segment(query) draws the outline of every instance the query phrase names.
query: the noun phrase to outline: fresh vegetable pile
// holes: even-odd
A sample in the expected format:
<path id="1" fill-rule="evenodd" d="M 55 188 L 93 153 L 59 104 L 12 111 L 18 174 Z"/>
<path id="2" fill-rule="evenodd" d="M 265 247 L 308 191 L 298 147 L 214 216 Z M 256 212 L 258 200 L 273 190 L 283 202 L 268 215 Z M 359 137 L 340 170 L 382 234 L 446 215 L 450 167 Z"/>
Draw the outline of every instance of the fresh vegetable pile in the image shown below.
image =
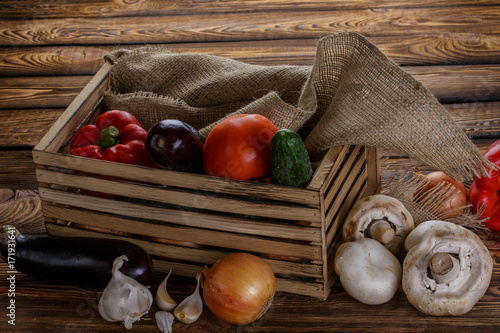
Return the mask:
<path id="1" fill-rule="evenodd" d="M 274 273 L 264 260 L 251 254 L 243 253 L 234 253 L 224 256 L 209 269 L 205 268 L 198 273 L 195 292 L 178 303 L 171 298 L 167 290 L 167 282 L 170 272 L 158 287 L 154 297 L 149 289 L 153 281 L 153 263 L 150 257 L 141 247 L 126 241 L 102 238 L 82 237 L 49 237 L 20 234 L 14 226 L 2 226 L 0 233 L 0 246 L 2 258 L 7 261 L 11 248 L 10 244 L 15 244 L 17 270 L 52 283 L 104 289 L 99 300 L 98 309 L 102 318 L 111 322 L 122 322 L 127 329 L 131 329 L 134 323 L 149 313 L 155 299 L 159 310 L 155 314 L 156 323 L 162 332 L 171 332 L 174 319 L 185 324 L 193 323 L 202 315 L 204 301 L 217 317 L 229 323 L 238 325 L 251 323 L 266 313 L 272 303 L 276 288 L 276 281 Z M 203 302 L 200 292 L 200 286 L 203 286 Z"/>
<path id="2" fill-rule="evenodd" d="M 176 119 L 166 119 L 157 123 L 147 131 L 141 127 L 136 118 L 126 111 L 112 110 L 104 113 L 98 117 L 95 124 L 85 126 L 76 133 L 70 145 L 70 153 L 74 155 L 111 161 L 185 172 L 202 173 L 213 176 L 246 181 L 257 179 L 270 178 L 272 183 L 290 186 L 304 186 L 312 175 L 311 163 L 303 142 L 298 134 L 287 129 L 278 130 L 268 118 L 258 114 L 243 114 L 231 116 L 216 124 L 205 139 L 191 125 Z"/>
<path id="3" fill-rule="evenodd" d="M 398 199 L 382 194 L 369 196 L 357 201 L 349 213 L 343 225 L 343 243 L 339 246 L 334 259 L 334 267 L 344 289 L 354 298 L 363 303 L 372 305 L 385 303 L 392 299 L 400 285 L 410 304 L 421 312 L 434 316 L 456 316 L 468 313 L 486 292 L 489 286 L 493 270 L 493 261 L 488 250 L 481 240 L 473 231 L 452 221 L 461 214 L 467 214 L 467 191 L 463 183 L 452 179 L 441 172 L 433 172 L 425 175 L 414 169 L 415 177 L 424 184 L 415 192 L 410 194 L 415 202 L 422 203 L 442 219 L 428 220 L 416 224 L 411 214 Z M 494 169 L 487 177 L 475 179 L 470 189 L 469 201 L 475 213 L 483 208 L 482 215 L 486 226 L 495 231 L 495 211 L 497 206 L 499 173 Z M 493 159 L 500 146 L 496 142 L 484 155 L 500 164 L 500 159 Z M 436 200 L 436 193 L 443 189 L 448 191 L 443 200 Z M 398 259 L 402 257 L 402 265 Z"/>
<path id="4" fill-rule="evenodd" d="M 339 246 L 334 259 L 334 267 L 344 288 L 352 297 L 365 304 L 381 304 L 391 300 L 400 286 L 411 304 L 421 312 L 434 316 L 456 316 L 468 313 L 486 292 L 489 286 L 493 270 L 493 261 L 488 250 L 479 237 L 473 231 L 452 221 L 462 214 L 467 214 L 468 203 L 472 214 L 480 214 L 478 223 L 482 223 L 493 232 L 500 232 L 500 170 L 492 169 L 487 176 L 480 178 L 476 177 L 470 187 L 468 195 L 465 185 L 440 171 L 424 174 L 414 169 L 414 176 L 425 185 L 413 194 L 413 201 L 429 208 L 438 219 L 425 221 L 415 225 L 410 213 L 399 200 L 385 195 L 375 195 L 359 200 L 350 211 L 343 226 L 343 243 Z M 496 165 L 500 167 L 500 141 L 496 141 L 483 155 Z M 448 193 L 443 200 L 436 200 L 437 193 Z M 398 259 L 402 257 L 402 266 Z"/>
<path id="5" fill-rule="evenodd" d="M 86 237 L 43 237 L 23 235 L 16 231 L 14 236 L 16 247 L 16 267 L 20 271 L 53 283 L 75 285 L 84 287 L 103 288 L 98 307 L 101 318 L 111 322 L 122 322 L 128 330 L 149 312 L 155 300 L 159 310 L 154 315 L 160 330 L 170 333 L 174 319 L 186 324 L 196 321 L 201 314 L 204 302 L 214 315 L 231 324 L 239 325 L 251 323 L 265 314 L 272 304 L 276 288 L 275 274 L 263 259 L 249 253 L 231 253 L 222 258 L 210 268 L 199 271 L 195 292 L 179 303 L 171 298 L 167 289 L 168 274 L 153 295 L 149 289 L 152 283 L 153 263 L 150 257 L 142 248 L 129 242 L 110 239 Z M 93 124 L 84 126 L 75 135 L 70 144 L 71 155 L 115 162 L 185 172 L 198 173 L 244 181 L 258 180 L 291 186 L 304 186 L 312 175 L 311 164 L 303 143 L 298 134 L 288 130 L 278 130 L 268 118 L 255 114 L 245 114 L 228 117 L 215 126 L 205 140 L 191 125 L 175 119 L 167 119 L 159 122 L 146 131 L 130 113 L 118 109 L 102 113 Z M 8 257 L 9 228 L 2 242 L 2 256 Z M 89 194 L 110 197 L 115 195 L 85 191 Z M 200 292 L 203 287 L 203 301 Z M 96 177 L 111 178 L 100 175 Z"/>
<path id="6" fill-rule="evenodd" d="M 489 286 L 494 263 L 487 249 L 475 233 L 451 221 L 465 212 L 468 201 L 474 214 L 480 212 L 486 226 L 500 232 L 500 171 L 493 169 L 487 177 L 475 179 L 467 196 L 465 185 L 438 171 L 425 175 L 415 170 L 415 175 L 425 181 L 426 186 L 413 196 L 413 200 L 426 204 L 433 199 L 436 189 L 445 186 L 454 190 L 452 195 L 435 209 L 438 219 L 416 224 L 409 210 L 396 198 L 380 194 L 368 196 L 357 201 L 347 216 L 342 228 L 343 241 L 335 253 L 334 268 L 345 291 L 359 302 L 372 305 L 382 304 L 391 300 L 401 287 L 409 302 L 421 312 L 435 316 L 461 315 L 469 312 L 484 294 Z M 210 268 L 205 268 L 198 273 L 194 293 L 178 303 L 167 292 L 168 274 L 157 288 L 155 297 L 150 290 L 153 274 L 152 260 L 142 248 L 131 243 L 108 239 L 23 236 L 12 227 L 4 227 L 0 243 L 2 257 L 8 257 L 8 240 L 14 238 L 16 245 L 16 267 L 22 272 L 56 283 L 104 288 L 99 304 L 99 314 L 109 322 L 123 322 L 127 330 L 149 312 L 155 300 L 159 310 L 154 315 L 161 332 L 171 332 L 174 319 L 186 324 L 196 321 L 202 313 L 204 304 L 220 319 L 235 325 L 252 323 L 264 314 L 272 304 L 276 289 L 276 276 L 264 260 L 252 254 L 242 253 L 227 254 Z M 70 145 L 71 154 L 79 156 L 148 167 L 203 174 L 243 181 L 266 179 L 274 184 L 302 187 L 306 185 L 313 173 L 307 150 L 299 134 L 287 129 L 279 129 L 268 119 L 258 114 L 243 114 L 229 117 L 216 124 L 205 139 L 190 125 L 175 119 L 167 119 L 159 122 L 146 131 L 130 113 L 113 109 L 98 117 L 95 124 L 85 126 L 76 133 Z M 485 157 L 500 166 L 500 140 L 486 152 Z"/>

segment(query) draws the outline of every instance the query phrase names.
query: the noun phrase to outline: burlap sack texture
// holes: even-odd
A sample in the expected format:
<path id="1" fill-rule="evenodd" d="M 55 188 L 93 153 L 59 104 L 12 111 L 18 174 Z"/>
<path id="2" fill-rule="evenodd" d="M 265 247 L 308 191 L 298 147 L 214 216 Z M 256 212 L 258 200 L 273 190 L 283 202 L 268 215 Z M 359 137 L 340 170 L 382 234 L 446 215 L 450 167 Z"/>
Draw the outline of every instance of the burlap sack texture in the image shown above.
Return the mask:
<path id="1" fill-rule="evenodd" d="M 435 220 L 440 220 L 452 222 L 470 229 L 476 233 L 484 236 L 491 237 L 495 235 L 483 224 L 481 216 L 483 208 L 475 214 L 471 212 L 469 204 L 464 207 L 457 207 L 450 211 L 442 211 L 442 207 L 450 207 L 450 203 L 458 191 L 452 184 L 442 183 L 438 184 L 429 192 L 424 190 L 431 181 L 422 177 L 417 177 L 412 171 L 408 171 L 391 179 L 381 188 L 381 193 L 390 196 L 399 200 L 411 214 L 415 224 L 416 225 L 426 221 Z M 417 201 L 416 197 L 421 196 L 425 193 L 425 199 Z M 455 213 L 452 217 L 448 214 Z"/>
<path id="2" fill-rule="evenodd" d="M 191 124 L 205 136 L 216 123 L 224 118 L 236 113 L 259 113 L 271 119 L 278 128 L 287 128 L 299 132 L 303 138 L 313 163 L 319 161 L 329 147 L 340 145 L 361 145 L 385 148 L 405 154 L 462 181 L 472 179 L 474 174 L 483 175 L 491 165 L 457 125 L 449 113 L 430 92 L 359 33 L 347 32 L 324 37 L 318 41 L 316 56 L 313 66 L 256 66 L 221 57 L 202 54 L 178 54 L 161 47 L 143 47 L 131 51 L 119 50 L 107 55 L 106 60 L 114 63 L 110 76 L 110 90 L 104 98 L 108 109 L 122 109 L 133 113 L 146 129 L 162 119 L 175 118 Z"/>

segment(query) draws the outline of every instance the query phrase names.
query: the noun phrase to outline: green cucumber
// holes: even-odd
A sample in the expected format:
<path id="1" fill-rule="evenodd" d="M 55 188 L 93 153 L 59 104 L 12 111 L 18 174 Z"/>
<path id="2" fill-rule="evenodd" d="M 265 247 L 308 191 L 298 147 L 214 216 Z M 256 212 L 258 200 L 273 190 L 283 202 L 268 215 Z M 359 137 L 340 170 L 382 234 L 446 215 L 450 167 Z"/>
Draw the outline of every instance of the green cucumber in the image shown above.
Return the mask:
<path id="1" fill-rule="evenodd" d="M 302 140 L 296 132 L 286 129 L 281 129 L 276 132 L 272 138 L 271 147 L 271 182 L 275 184 L 300 187 L 305 185 L 312 176 L 312 167 L 308 153 Z"/>

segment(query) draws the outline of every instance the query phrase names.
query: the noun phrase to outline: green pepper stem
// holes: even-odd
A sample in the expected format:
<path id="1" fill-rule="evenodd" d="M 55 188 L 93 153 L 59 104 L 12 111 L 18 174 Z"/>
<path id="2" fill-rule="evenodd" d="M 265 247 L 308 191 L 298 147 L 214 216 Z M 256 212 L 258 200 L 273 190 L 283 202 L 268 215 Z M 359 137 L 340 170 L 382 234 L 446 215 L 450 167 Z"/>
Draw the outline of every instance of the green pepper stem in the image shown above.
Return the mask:
<path id="1" fill-rule="evenodd" d="M 97 143 L 98 145 L 104 149 L 106 149 L 118 144 L 119 144 L 120 141 L 119 132 L 117 128 L 113 126 L 110 126 L 110 127 L 103 129 L 100 134 L 100 138 Z"/>

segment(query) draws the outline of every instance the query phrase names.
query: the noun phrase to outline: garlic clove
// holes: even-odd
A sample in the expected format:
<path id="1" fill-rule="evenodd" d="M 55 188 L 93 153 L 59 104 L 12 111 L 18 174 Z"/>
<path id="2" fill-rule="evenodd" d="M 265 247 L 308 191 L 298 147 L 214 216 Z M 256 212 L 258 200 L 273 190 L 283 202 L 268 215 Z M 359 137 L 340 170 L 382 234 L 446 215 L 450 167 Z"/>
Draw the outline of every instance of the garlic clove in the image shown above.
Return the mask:
<path id="1" fill-rule="evenodd" d="M 155 313 L 155 317 L 157 325 L 161 332 L 166 333 L 172 333 L 172 327 L 175 316 L 170 312 L 164 311 L 159 311 Z"/>
<path id="2" fill-rule="evenodd" d="M 174 316 L 180 321 L 186 324 L 192 323 L 198 319 L 202 312 L 203 308 L 203 303 L 199 292 L 200 280 L 200 274 L 198 274 L 196 278 L 197 280 L 197 284 L 195 292 L 182 301 L 174 310 Z"/>
<path id="3" fill-rule="evenodd" d="M 112 277 L 102 294 L 99 301 L 98 307 L 101 317 L 108 321 L 113 322 L 122 321 L 127 329 L 131 329 L 133 323 L 141 319 L 144 315 L 148 313 L 153 301 L 153 297 L 149 289 L 132 278 L 125 275 L 119 271 L 125 261 L 129 261 L 126 255 L 118 256 L 114 261 L 112 271 Z"/>
<path id="4" fill-rule="evenodd" d="M 161 310 L 170 311 L 171 311 L 177 306 L 177 302 L 174 301 L 170 296 L 167 291 L 167 281 L 172 271 L 171 269 L 170 271 L 166 277 L 162 282 L 158 288 L 157 290 L 156 297 L 156 302 L 158 306 Z"/>

